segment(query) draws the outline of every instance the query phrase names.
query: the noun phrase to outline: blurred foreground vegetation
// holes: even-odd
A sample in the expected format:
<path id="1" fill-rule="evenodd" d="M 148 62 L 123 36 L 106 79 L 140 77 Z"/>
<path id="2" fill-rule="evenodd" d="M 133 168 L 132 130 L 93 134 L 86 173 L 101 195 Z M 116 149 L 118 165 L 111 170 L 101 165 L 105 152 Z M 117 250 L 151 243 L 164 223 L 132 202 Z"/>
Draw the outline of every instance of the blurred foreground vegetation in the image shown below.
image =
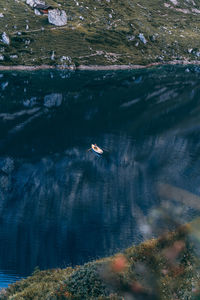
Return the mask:
<path id="1" fill-rule="evenodd" d="M 123 252 L 111 257 L 88 263 L 82 266 L 78 266 L 74 268 L 58 269 L 43 271 L 37 270 L 28 278 L 17 282 L 9 286 L 7 290 L 2 290 L 0 296 L 1 300 L 23 300 L 39 299 L 43 300 L 80 299 L 111 299 L 115 300 L 130 299 L 163 299 L 167 300 L 184 299 L 200 299 L 200 282 L 199 237 L 200 221 L 199 219 L 190 224 L 182 226 L 180 226 L 173 232 L 166 232 L 157 239 L 152 239 L 135 246 L 130 247 Z"/>

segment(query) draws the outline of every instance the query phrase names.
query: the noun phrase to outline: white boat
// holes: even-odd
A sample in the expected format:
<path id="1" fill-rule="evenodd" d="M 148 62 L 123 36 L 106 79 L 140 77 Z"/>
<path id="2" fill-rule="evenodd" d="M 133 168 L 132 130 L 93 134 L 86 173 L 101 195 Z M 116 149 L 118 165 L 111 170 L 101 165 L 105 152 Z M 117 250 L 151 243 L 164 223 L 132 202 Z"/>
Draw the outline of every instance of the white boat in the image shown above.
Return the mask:
<path id="1" fill-rule="evenodd" d="M 96 153 L 100 155 L 104 154 L 103 153 L 103 150 L 95 144 L 91 144 L 91 149 Z"/>

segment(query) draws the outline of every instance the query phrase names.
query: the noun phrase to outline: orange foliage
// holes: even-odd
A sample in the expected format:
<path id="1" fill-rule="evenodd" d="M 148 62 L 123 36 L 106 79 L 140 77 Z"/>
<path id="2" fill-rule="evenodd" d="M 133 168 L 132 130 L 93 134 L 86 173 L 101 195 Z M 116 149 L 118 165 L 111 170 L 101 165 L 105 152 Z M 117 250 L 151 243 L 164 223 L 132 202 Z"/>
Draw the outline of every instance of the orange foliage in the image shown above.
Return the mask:
<path id="1" fill-rule="evenodd" d="M 114 258 L 114 259 L 112 263 L 112 270 L 115 272 L 120 273 L 118 272 L 123 272 L 127 266 L 127 260 L 124 255 L 120 254 L 118 255 Z"/>

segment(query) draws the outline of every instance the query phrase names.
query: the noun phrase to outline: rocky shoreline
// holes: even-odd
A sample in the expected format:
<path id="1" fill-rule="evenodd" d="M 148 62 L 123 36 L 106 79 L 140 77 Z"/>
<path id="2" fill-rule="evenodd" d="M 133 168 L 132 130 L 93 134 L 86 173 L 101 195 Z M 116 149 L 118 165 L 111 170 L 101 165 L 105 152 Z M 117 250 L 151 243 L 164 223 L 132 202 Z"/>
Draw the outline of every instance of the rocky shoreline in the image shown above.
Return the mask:
<path id="1" fill-rule="evenodd" d="M 173 61 L 163 62 L 158 62 L 152 63 L 145 65 L 136 65 L 132 64 L 126 65 L 86 65 L 74 66 L 58 65 L 50 66 L 52 65 L 25 66 L 27 65 L 7 66 L 4 65 L 0 66 L 0 71 L 15 71 L 24 71 L 45 70 L 51 69 L 64 70 L 81 70 L 86 71 L 86 70 L 90 71 L 94 71 L 119 70 L 141 69 L 160 66 L 171 65 L 200 65 L 200 61 L 196 60 L 192 61 L 184 60 L 171 60 Z"/>

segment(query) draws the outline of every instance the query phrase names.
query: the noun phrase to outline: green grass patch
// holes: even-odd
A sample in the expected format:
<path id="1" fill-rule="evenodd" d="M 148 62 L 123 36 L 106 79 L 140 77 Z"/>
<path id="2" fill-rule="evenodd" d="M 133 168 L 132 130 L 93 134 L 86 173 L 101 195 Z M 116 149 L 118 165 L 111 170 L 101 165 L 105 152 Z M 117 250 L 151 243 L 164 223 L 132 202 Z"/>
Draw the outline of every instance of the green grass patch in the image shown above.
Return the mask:
<path id="1" fill-rule="evenodd" d="M 116 1 L 94 1 L 90 0 L 78 1 L 78 6 L 74 0 L 47 1 L 50 5 L 64 9 L 68 16 L 68 22 L 66 26 L 59 28 L 48 23 L 47 16 L 36 16 L 31 8 L 22 0 L 17 1 L 7 0 L 2 0 L 0 4 L 0 13 L 4 13 L 4 17 L 0 19 L 0 34 L 5 31 L 9 36 L 11 41 L 9 46 L 0 43 L 0 53 L 5 54 L 7 58 L 0 63 L 4 65 L 22 64 L 23 65 L 33 65 L 50 64 L 56 65 L 65 64 L 70 65 L 77 64 L 84 64 L 88 65 L 97 64 L 107 65 L 114 64 L 146 64 L 158 61 L 165 62 L 175 59 L 199 60 L 200 41 L 199 37 L 200 29 L 200 25 L 199 14 L 194 11 L 200 9 L 198 4 L 194 6 L 191 2 L 185 1 L 179 1 L 179 5 L 175 7 L 171 2 L 167 0 L 166 4 L 171 6 L 167 8 L 162 1 L 154 0 L 142 0 L 138 3 L 132 0 Z M 147 41 L 145 45 L 138 37 L 139 33 L 143 33 Z M 12 54 L 17 52 L 18 58 L 12 59 L 8 59 Z M 189 13 L 184 13 L 175 9 L 187 9 Z M 111 57 L 106 53 L 116 53 L 116 58 Z M 197 51 L 188 52 L 188 48 L 197 48 Z M 66 61 L 61 60 L 63 56 L 71 58 Z M 95 57 L 96 51 L 103 53 Z M 55 54 L 54 60 L 51 59 L 53 51 Z M 82 57 L 87 55 L 87 59 Z"/>

